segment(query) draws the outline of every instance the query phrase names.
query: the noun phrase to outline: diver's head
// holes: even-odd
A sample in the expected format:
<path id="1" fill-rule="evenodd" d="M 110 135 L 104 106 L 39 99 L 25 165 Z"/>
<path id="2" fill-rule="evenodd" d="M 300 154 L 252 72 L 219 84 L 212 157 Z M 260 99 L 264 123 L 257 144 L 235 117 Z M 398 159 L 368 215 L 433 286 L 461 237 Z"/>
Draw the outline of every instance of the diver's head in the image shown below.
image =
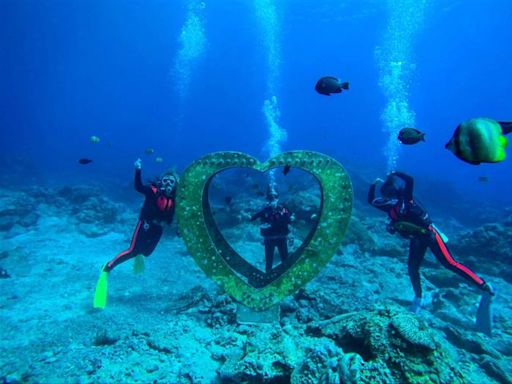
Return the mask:
<path id="1" fill-rule="evenodd" d="M 380 189 L 381 194 L 384 198 L 391 199 L 397 199 L 402 198 L 405 187 L 403 180 L 397 176 L 393 175 L 389 175 L 386 180 L 382 185 Z"/>
<path id="2" fill-rule="evenodd" d="M 163 194 L 168 197 L 170 197 L 175 189 L 178 182 L 178 179 L 176 175 L 172 172 L 165 172 L 165 173 L 161 175 L 158 181 L 157 186 L 159 191 Z"/>

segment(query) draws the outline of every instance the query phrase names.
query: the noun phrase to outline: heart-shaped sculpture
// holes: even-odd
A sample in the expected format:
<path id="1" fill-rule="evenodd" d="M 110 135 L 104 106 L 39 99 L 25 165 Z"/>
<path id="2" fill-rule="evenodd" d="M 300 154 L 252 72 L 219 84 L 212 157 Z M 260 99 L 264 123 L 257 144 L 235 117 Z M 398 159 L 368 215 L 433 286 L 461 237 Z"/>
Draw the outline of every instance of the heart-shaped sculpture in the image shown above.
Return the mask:
<path id="1" fill-rule="evenodd" d="M 201 269 L 235 299 L 251 309 L 259 311 L 270 307 L 297 290 L 313 279 L 329 261 L 341 244 L 348 225 L 352 209 L 353 194 L 350 179 L 343 167 L 334 159 L 323 154 L 309 151 L 294 151 L 282 153 L 262 163 L 250 155 L 238 152 L 218 152 L 209 154 L 191 164 L 185 171 L 180 181 L 177 196 L 176 214 L 181 234 L 190 253 Z M 290 167 L 299 168 L 313 175 L 319 182 L 321 194 L 320 213 L 316 226 L 298 250 L 269 274 L 264 273 L 249 263 L 231 247 L 217 227 L 211 211 L 208 196 L 209 185 L 213 177 L 218 173 L 231 168 L 249 168 L 265 172 L 277 167 Z M 249 284 L 238 275 L 242 275 L 257 284 Z"/>

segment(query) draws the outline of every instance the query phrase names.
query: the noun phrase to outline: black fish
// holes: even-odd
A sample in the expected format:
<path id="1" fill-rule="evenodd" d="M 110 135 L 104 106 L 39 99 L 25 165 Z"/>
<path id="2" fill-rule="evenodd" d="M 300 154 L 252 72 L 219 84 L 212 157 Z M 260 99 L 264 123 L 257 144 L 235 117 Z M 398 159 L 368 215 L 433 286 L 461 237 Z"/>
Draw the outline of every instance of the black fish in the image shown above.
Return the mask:
<path id="1" fill-rule="evenodd" d="M 225 198 L 225 202 L 228 206 L 229 205 L 232 203 L 232 198 L 233 200 L 232 196 L 226 196 Z"/>
<path id="2" fill-rule="evenodd" d="M 287 175 L 291 169 L 291 166 L 287 164 L 287 166 L 286 164 L 283 170 L 283 175 Z"/>
<path id="3" fill-rule="evenodd" d="M 348 91 L 349 87 L 349 82 L 341 82 L 338 78 L 330 76 L 326 76 L 321 78 L 320 78 L 316 84 L 315 89 L 319 94 L 330 96 L 333 93 L 341 93 L 343 89 Z"/>
<path id="4" fill-rule="evenodd" d="M 403 128 L 399 133 L 398 138 L 403 144 L 407 144 L 410 145 L 415 144 L 421 141 L 425 141 L 425 133 L 422 132 L 414 128 Z"/>
<path id="5" fill-rule="evenodd" d="M 82 158 L 78 160 L 78 163 L 83 164 L 81 165 L 85 165 L 88 164 L 92 162 L 92 160 L 87 158 Z"/>

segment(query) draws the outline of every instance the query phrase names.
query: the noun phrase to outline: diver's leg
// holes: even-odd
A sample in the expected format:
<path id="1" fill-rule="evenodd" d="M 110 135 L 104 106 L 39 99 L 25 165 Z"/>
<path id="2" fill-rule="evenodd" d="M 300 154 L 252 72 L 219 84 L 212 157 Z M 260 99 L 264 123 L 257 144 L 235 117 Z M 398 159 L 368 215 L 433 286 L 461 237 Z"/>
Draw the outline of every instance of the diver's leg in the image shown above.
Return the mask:
<path id="1" fill-rule="evenodd" d="M 492 313 L 491 309 L 492 299 L 495 293 L 492 287 L 468 268 L 454 260 L 448 248 L 435 228 L 432 228 L 433 236 L 430 244 L 430 248 L 436 257 L 444 267 L 456 273 L 466 279 L 472 284 L 477 286 L 482 292 L 482 296 L 479 305 L 476 316 L 476 326 L 477 330 L 486 334 L 492 337 L 492 328 L 493 324 L 492 319 Z"/>
<path id="2" fill-rule="evenodd" d="M 163 229 L 161 225 L 154 223 L 148 223 L 149 227 L 144 232 L 142 235 L 143 239 L 141 241 L 139 251 L 141 253 L 146 257 L 152 254 L 152 253 L 156 247 L 160 240 L 163 232 Z"/>
<path id="3" fill-rule="evenodd" d="M 433 227 L 431 230 L 433 234 L 429 242 L 429 246 L 432 252 L 441 264 L 446 268 L 456 273 L 464 278 L 468 281 L 482 290 L 486 290 L 484 288 L 485 281 L 474 273 L 468 268 L 462 264 L 458 263 L 452 256 L 447 246 L 443 241 L 441 237 L 437 231 Z"/>
<path id="4" fill-rule="evenodd" d="M 421 280 L 419 272 L 420 267 L 427 249 L 427 245 L 420 237 L 416 237 L 411 239 L 410 243 L 408 263 L 408 272 L 410 279 L 416 298 L 421 299 L 422 295 Z"/>
<path id="5" fill-rule="evenodd" d="M 141 228 L 143 224 L 142 220 L 139 220 L 137 224 L 131 240 L 130 247 L 126 250 L 120 253 L 105 265 L 103 269 L 104 271 L 109 272 L 113 269 L 118 265 L 136 256 L 138 252 L 138 244 L 140 240 L 143 229 Z"/>
<path id="6" fill-rule="evenodd" d="M 277 240 L 277 246 L 279 253 L 281 261 L 281 263 L 283 263 L 287 260 L 288 256 L 288 249 L 287 242 L 287 238 L 285 238 Z"/>
<path id="7" fill-rule="evenodd" d="M 273 256 L 274 252 L 275 244 L 274 240 L 269 239 L 265 239 L 264 241 L 265 247 L 265 263 L 266 261 L 265 269 L 266 273 L 270 273 L 272 269 L 273 263 Z"/>

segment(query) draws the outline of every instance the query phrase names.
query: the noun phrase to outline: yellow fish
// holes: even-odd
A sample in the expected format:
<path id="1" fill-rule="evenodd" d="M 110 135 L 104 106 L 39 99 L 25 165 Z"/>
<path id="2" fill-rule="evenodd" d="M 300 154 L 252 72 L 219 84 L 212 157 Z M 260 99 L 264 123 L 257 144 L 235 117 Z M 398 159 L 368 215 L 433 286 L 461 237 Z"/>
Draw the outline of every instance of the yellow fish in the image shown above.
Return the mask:
<path id="1" fill-rule="evenodd" d="M 455 156 L 468 163 L 475 165 L 482 163 L 494 163 L 503 161 L 506 156 L 505 148 L 508 146 L 508 139 L 503 135 L 512 132 L 512 123 L 508 122 L 500 122 L 487 118 L 474 118 L 461 123 L 456 129 L 452 137 L 445 147 L 455 154 Z"/>

